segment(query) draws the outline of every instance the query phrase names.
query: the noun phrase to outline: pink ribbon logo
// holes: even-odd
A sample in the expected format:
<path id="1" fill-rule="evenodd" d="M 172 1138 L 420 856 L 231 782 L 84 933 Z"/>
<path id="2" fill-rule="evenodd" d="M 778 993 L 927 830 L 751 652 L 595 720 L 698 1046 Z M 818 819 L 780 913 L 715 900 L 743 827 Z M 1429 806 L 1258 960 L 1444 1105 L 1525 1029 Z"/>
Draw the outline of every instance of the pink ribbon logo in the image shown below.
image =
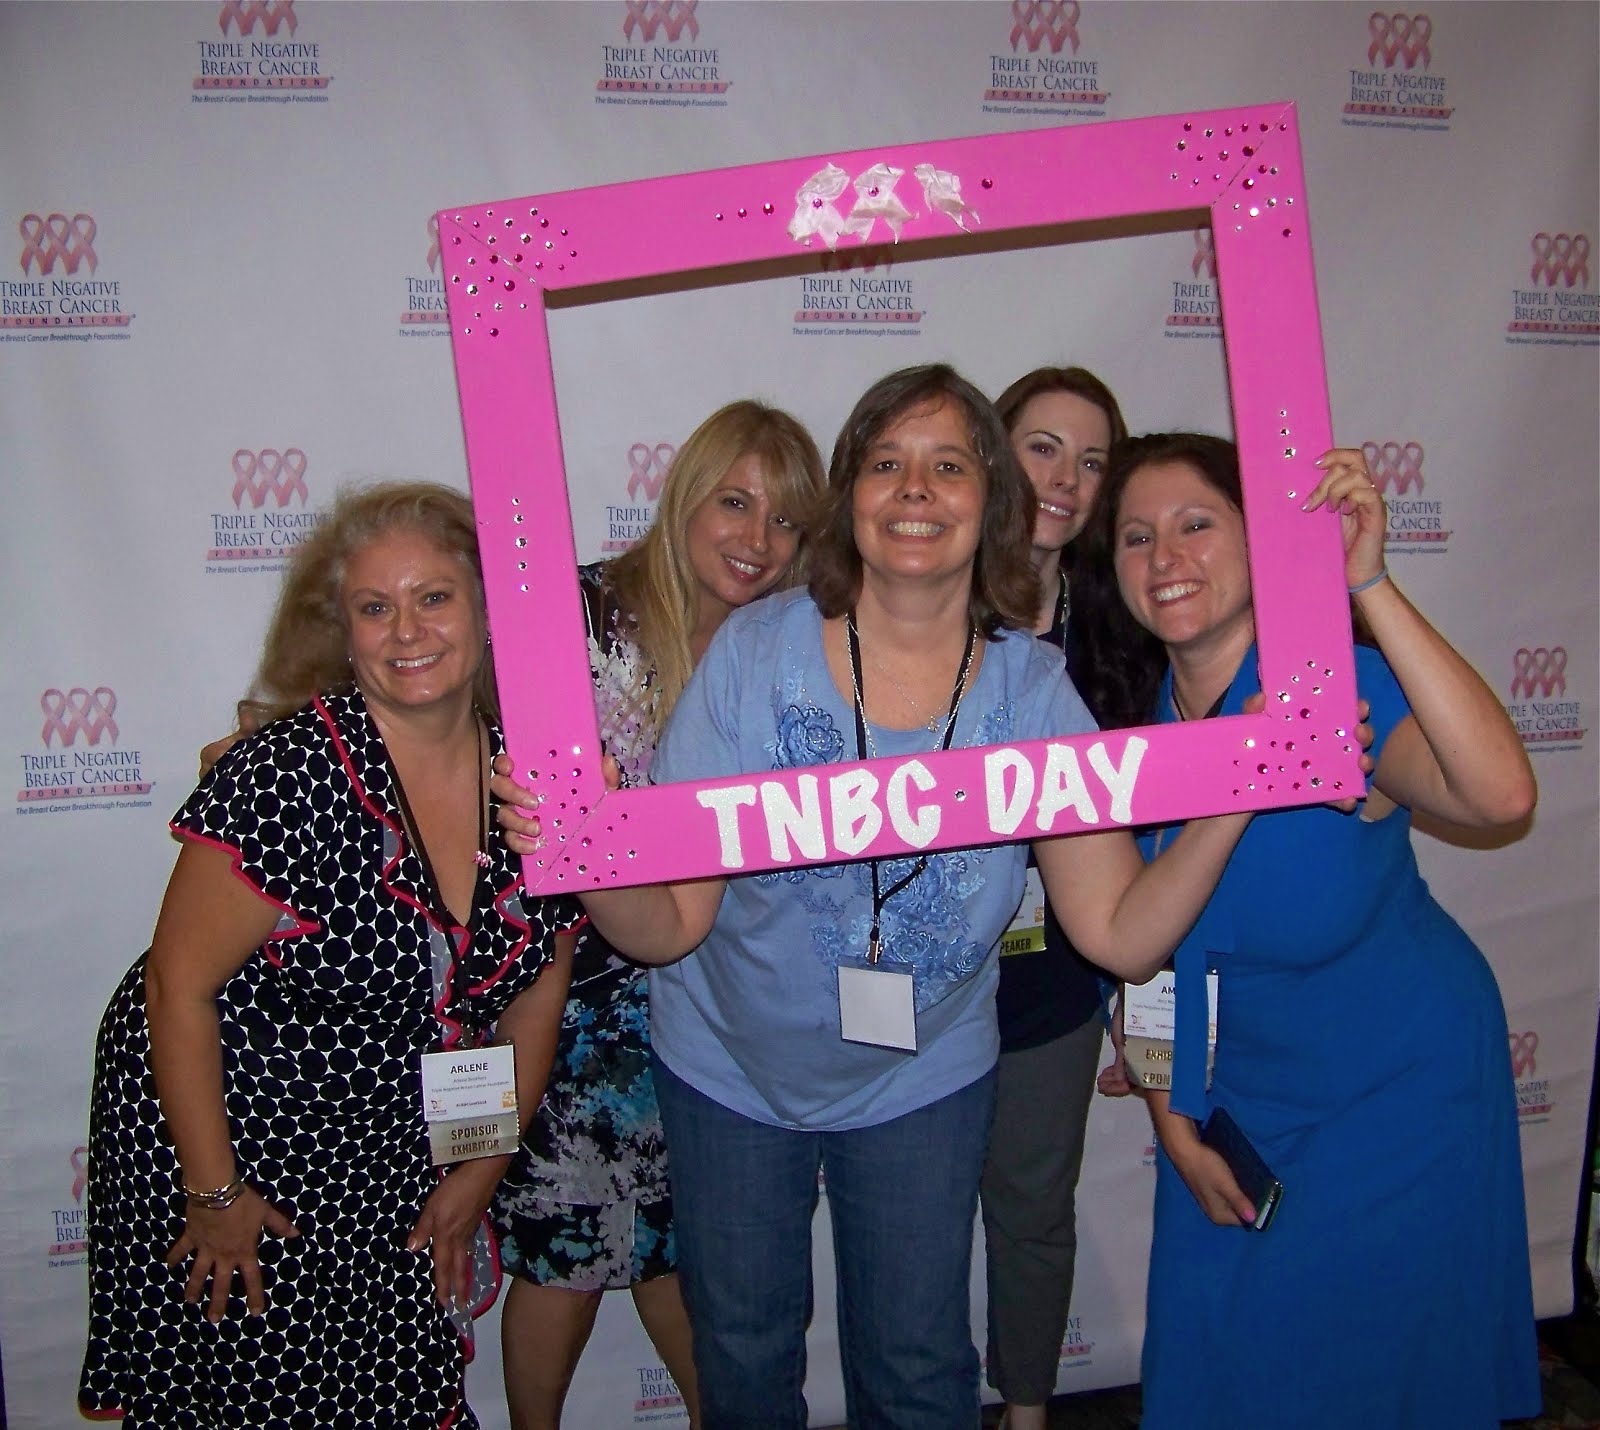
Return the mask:
<path id="1" fill-rule="evenodd" d="M 224 0 L 220 7 L 219 20 L 221 32 L 227 34 L 231 22 L 235 24 L 241 37 L 249 35 L 259 20 L 267 37 L 275 36 L 280 26 L 285 24 L 291 35 L 297 30 L 297 18 L 294 12 L 294 0 Z"/>
<path id="2" fill-rule="evenodd" d="M 652 448 L 648 443 L 635 443 L 629 448 L 628 457 L 630 472 L 626 488 L 631 498 L 656 501 L 659 497 L 670 466 L 676 455 L 676 447 L 668 443 L 659 443 Z"/>
<path id="3" fill-rule="evenodd" d="M 88 1164 L 87 1156 L 88 1148 L 80 1145 L 74 1149 L 70 1155 L 70 1164 L 73 1174 L 71 1191 L 74 1202 L 81 1204 L 86 1187 Z"/>
<path id="4" fill-rule="evenodd" d="M 1191 260 L 1191 270 L 1194 277 L 1198 280 L 1203 270 L 1207 273 L 1212 281 L 1216 280 L 1216 263 L 1213 234 L 1210 228 L 1202 227 L 1194 230 L 1193 234 L 1195 250 Z"/>
<path id="5" fill-rule="evenodd" d="M 1514 697 L 1532 698 L 1536 695 L 1549 696 L 1566 694 L 1564 670 L 1567 662 L 1567 652 L 1560 646 L 1550 648 L 1542 647 L 1534 648 L 1519 648 L 1514 655 L 1514 674 L 1509 693 Z"/>
<path id="6" fill-rule="evenodd" d="M 1527 1032 L 1508 1034 L 1510 1055 L 1514 1077 L 1521 1078 L 1525 1073 L 1532 1074 L 1538 1072 L 1535 1055 L 1539 1042 L 1538 1033 L 1531 1031 Z"/>
<path id="7" fill-rule="evenodd" d="M 33 264 L 40 277 L 50 275 L 59 258 L 67 275 L 77 274 L 80 263 L 87 262 L 91 274 L 97 269 L 97 258 L 92 245 L 97 232 L 95 220 L 87 213 L 77 213 L 70 220 L 62 213 L 53 213 L 44 218 L 30 212 L 19 221 L 19 233 L 23 240 L 20 268 L 25 275 Z"/>
<path id="8" fill-rule="evenodd" d="M 1588 264 L 1590 241 L 1586 235 L 1550 234 L 1541 232 L 1533 236 L 1531 244 L 1534 260 L 1530 273 L 1530 281 L 1553 286 L 1560 283 L 1569 288 L 1579 286 L 1588 287 L 1590 279 Z"/>
<path id="9" fill-rule="evenodd" d="M 429 270 L 433 271 L 437 269 L 440 256 L 438 229 L 438 217 L 435 213 L 429 217 L 427 228 L 430 242 L 426 258 L 426 263 Z"/>
<path id="10" fill-rule="evenodd" d="M 1422 467 L 1425 452 L 1419 443 L 1409 442 L 1402 444 L 1393 441 L 1380 444 L 1369 441 L 1362 444 L 1362 450 L 1375 486 L 1384 494 L 1392 488 L 1397 495 L 1404 495 L 1414 489 L 1419 493 L 1425 488 Z"/>
<path id="11" fill-rule="evenodd" d="M 1010 44 L 1014 53 L 1025 40 L 1029 53 L 1036 52 L 1044 40 L 1049 39 L 1051 53 L 1059 54 L 1068 41 L 1075 55 L 1081 42 L 1076 28 L 1081 12 L 1079 0 L 1012 0 L 1011 10 L 1014 23 L 1010 33 Z"/>
<path id="12" fill-rule="evenodd" d="M 1373 12 L 1369 17 L 1370 44 L 1367 54 L 1369 63 L 1376 63 L 1381 59 L 1385 68 L 1393 68 L 1398 60 L 1403 60 L 1406 70 L 1414 69 L 1419 62 L 1425 70 L 1431 64 L 1431 20 L 1425 13 L 1410 17 L 1402 13 L 1386 15 L 1382 12 Z"/>
<path id="13" fill-rule="evenodd" d="M 103 686 L 92 691 L 76 686 L 66 693 L 52 687 L 41 694 L 40 708 L 45 717 L 41 732 L 41 741 L 47 749 L 54 737 L 63 749 L 73 746 L 79 733 L 85 735 L 88 746 L 98 746 L 102 735 L 109 735 L 110 743 L 115 744 L 120 733 L 114 717 L 117 699 L 113 690 Z"/>
<path id="14" fill-rule="evenodd" d="M 241 448 L 233 454 L 232 464 L 236 477 L 231 496 L 237 509 L 242 506 L 244 497 L 248 494 L 252 508 L 262 508 L 268 495 L 272 495 L 280 509 L 287 506 L 292 495 L 298 495 L 302 506 L 306 504 L 309 496 L 304 478 L 307 463 L 305 455 L 299 448 L 290 448 L 280 453 L 274 449 L 264 449 L 257 454 Z"/>
<path id="15" fill-rule="evenodd" d="M 676 42 L 685 29 L 692 40 L 699 37 L 699 25 L 694 13 L 699 0 L 626 0 L 627 11 L 622 30 L 625 39 L 632 37 L 637 26 L 641 42 L 654 41 L 658 28 L 664 29 L 667 42 Z"/>

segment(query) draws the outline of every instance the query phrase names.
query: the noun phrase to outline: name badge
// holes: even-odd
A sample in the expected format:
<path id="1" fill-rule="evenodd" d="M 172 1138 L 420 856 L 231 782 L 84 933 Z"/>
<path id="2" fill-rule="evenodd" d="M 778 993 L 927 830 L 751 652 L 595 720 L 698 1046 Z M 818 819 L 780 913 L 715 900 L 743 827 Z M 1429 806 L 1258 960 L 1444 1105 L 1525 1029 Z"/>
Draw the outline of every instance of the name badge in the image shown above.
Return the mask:
<path id="1" fill-rule="evenodd" d="M 515 1152 L 521 1140 L 515 1083 L 515 1055 L 511 1045 L 498 1045 L 426 1054 L 422 1057 L 422 1096 L 424 1117 L 427 1122 L 433 1161 L 437 1165 Z"/>
<path id="2" fill-rule="evenodd" d="M 1126 1035 L 1169 1040 L 1175 1038 L 1175 975 L 1172 970 L 1163 970 L 1145 984 L 1126 983 L 1123 998 L 1124 1031 Z M 1218 976 L 1216 972 L 1207 972 L 1206 977 L 1208 1012 L 1208 1046 L 1215 1047 L 1218 998 Z"/>
<path id="3" fill-rule="evenodd" d="M 1121 1003 L 1125 1037 L 1124 1060 L 1130 1079 L 1138 1085 L 1163 1091 L 1171 1088 L 1171 1067 L 1175 1037 L 1175 973 L 1167 968 L 1144 984 L 1125 983 Z M 1218 973 L 1209 971 L 1206 976 L 1208 1012 L 1207 1067 L 1206 1082 L 1209 1087 L 1215 1052 L 1218 997 Z"/>
<path id="4" fill-rule="evenodd" d="M 1023 894 L 1017 911 L 1010 924 L 1000 938 L 999 951 L 1001 956 L 1040 951 L 1045 947 L 1045 894 L 1041 875 L 1036 867 L 1029 866 L 1026 870 Z"/>
<path id="5" fill-rule="evenodd" d="M 917 1051 L 913 976 L 908 972 L 858 959 L 841 960 L 837 970 L 839 994 L 841 1035 L 844 1040 L 910 1052 Z"/>

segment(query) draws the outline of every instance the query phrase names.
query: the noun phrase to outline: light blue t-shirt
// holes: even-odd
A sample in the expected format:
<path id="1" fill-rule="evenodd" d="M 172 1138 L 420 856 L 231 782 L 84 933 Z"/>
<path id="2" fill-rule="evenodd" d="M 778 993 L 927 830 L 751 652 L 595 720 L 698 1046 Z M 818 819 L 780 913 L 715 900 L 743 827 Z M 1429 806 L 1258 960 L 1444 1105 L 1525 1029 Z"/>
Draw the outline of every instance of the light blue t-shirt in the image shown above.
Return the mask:
<path id="1" fill-rule="evenodd" d="M 997 1062 L 996 945 L 1021 900 L 1027 845 L 1009 844 L 934 854 L 919 877 L 885 904 L 882 920 L 882 962 L 908 966 L 913 973 L 919 1050 L 914 1054 L 845 1041 L 841 1038 L 836 969 L 840 958 L 865 956 L 871 917 L 870 865 L 866 861 L 731 877 L 711 934 L 687 959 L 651 972 L 652 1042 L 671 1071 L 711 1099 L 759 1122 L 810 1130 L 844 1130 L 881 1123 L 941 1099 L 981 1077 Z M 852 701 L 835 687 L 823 654 L 820 613 L 806 592 L 790 592 L 735 612 L 722 627 L 673 711 L 656 756 L 652 779 L 660 783 L 848 761 L 857 755 Z M 1022 631 L 983 645 L 983 662 L 958 714 L 952 747 L 970 747 L 1089 732 L 1097 728 L 1065 675 L 1059 654 Z M 868 727 L 879 757 L 935 751 L 943 734 Z M 881 865 L 880 884 L 886 890 L 913 866 L 898 858 Z"/>

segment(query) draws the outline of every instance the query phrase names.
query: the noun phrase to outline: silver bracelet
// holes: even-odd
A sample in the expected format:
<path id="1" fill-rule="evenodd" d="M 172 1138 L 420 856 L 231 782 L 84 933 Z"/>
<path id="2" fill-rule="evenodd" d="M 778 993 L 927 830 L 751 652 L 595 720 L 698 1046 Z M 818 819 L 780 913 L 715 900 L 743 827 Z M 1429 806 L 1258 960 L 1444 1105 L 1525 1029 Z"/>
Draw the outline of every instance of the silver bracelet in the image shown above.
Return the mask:
<path id="1" fill-rule="evenodd" d="M 183 1184 L 181 1188 L 187 1198 L 208 1210 L 224 1210 L 231 1206 L 242 1194 L 245 1188 L 243 1180 L 237 1178 L 223 1186 L 213 1189 L 196 1189 Z"/>

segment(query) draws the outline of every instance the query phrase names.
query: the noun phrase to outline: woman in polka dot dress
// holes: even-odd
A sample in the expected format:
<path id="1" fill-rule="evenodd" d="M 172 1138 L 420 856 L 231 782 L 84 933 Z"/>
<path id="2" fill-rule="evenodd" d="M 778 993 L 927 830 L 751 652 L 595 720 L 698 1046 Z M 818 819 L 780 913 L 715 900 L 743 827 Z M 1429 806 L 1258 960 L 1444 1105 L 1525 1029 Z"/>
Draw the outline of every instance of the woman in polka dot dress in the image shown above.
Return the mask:
<path id="1" fill-rule="evenodd" d="M 89 1337 L 78 1397 L 85 1416 L 122 1419 L 126 1428 L 374 1426 L 456 1430 L 478 1424 L 462 1393 L 468 1315 L 494 1299 L 475 1272 L 482 1216 L 509 1159 L 491 1156 L 434 1169 L 421 1104 L 421 1056 L 492 1039 L 514 1046 L 523 1120 L 536 1108 L 560 1023 L 577 908 L 568 901 L 523 899 L 517 862 L 490 830 L 483 771 L 500 746 L 471 504 L 450 489 L 414 482 L 348 495 L 291 564 L 257 678 L 258 712 L 270 722 L 217 762 L 171 825 L 183 842 L 149 951 L 120 982 L 100 1026 L 91 1118 Z"/>

